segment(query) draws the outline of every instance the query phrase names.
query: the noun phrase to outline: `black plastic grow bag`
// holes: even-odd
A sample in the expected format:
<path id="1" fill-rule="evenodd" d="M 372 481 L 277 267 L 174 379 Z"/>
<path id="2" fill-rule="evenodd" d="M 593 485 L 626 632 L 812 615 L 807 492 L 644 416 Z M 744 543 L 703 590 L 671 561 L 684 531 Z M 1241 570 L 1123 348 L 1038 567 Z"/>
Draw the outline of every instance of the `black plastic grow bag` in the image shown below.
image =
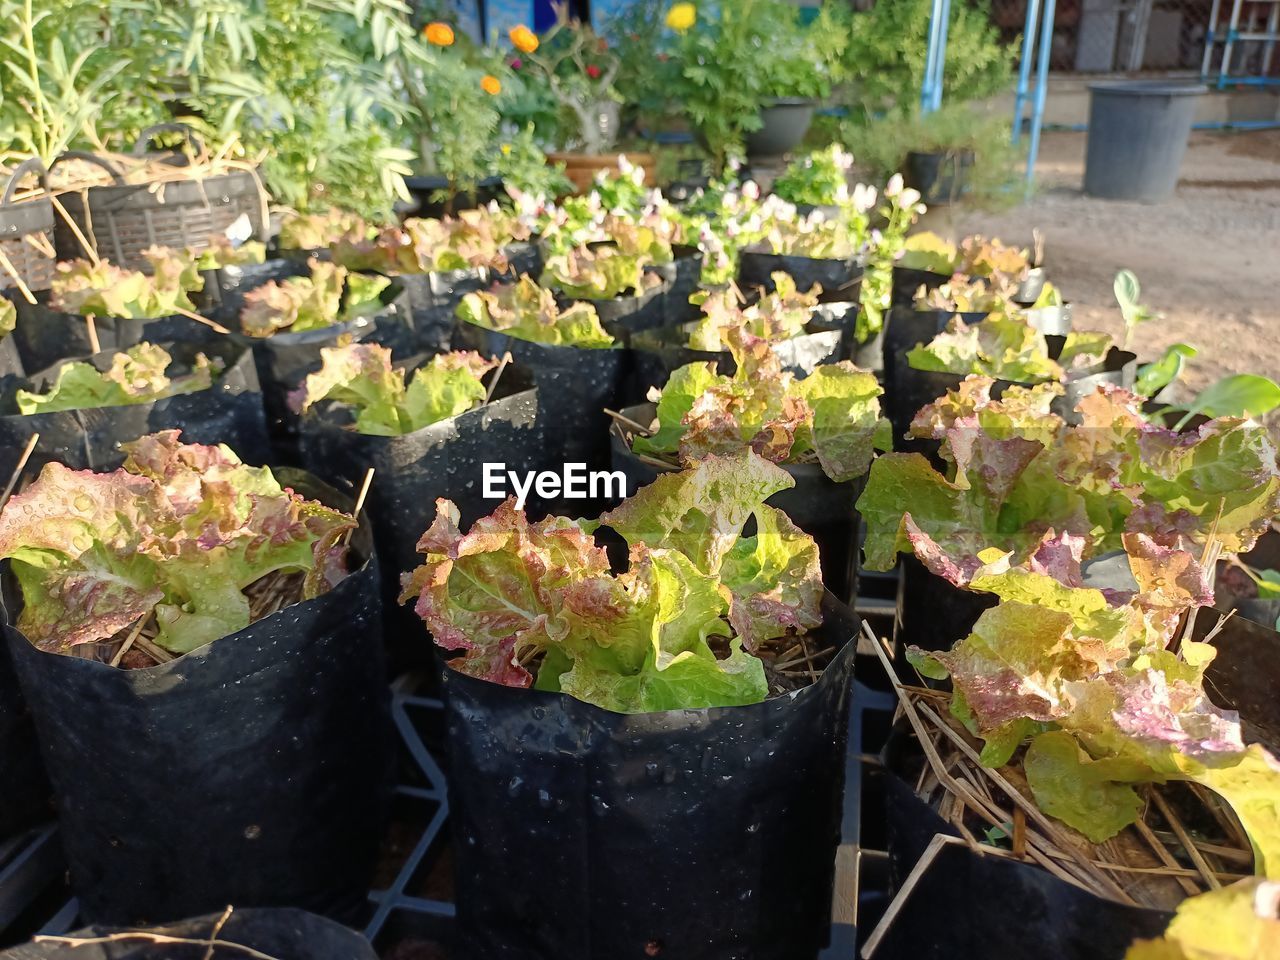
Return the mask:
<path id="1" fill-rule="evenodd" d="M 1274 629 L 1237 615 L 1226 621 L 1211 641 L 1218 653 L 1206 671 L 1206 687 L 1214 702 L 1240 711 L 1245 743 L 1260 742 L 1274 753 L 1280 752 L 1280 698 L 1276 698 L 1276 684 L 1280 674 L 1280 635 Z M 1198 612 L 1192 636 L 1200 641 L 1218 625 L 1219 612 L 1207 608 Z"/>
<path id="2" fill-rule="evenodd" d="M 664 280 L 662 284 L 629 296 L 619 296 L 607 299 L 592 299 L 576 301 L 558 294 L 557 300 L 561 308 L 565 309 L 575 302 L 588 303 L 594 307 L 603 327 L 620 342 L 627 344 L 636 333 L 662 327 L 665 318 L 666 298 L 669 286 Z"/>
<path id="3" fill-rule="evenodd" d="M 865 482 L 865 476 L 846 483 L 836 483 L 826 476 L 818 464 L 779 464 L 795 481 L 795 486 L 772 495 L 767 502 L 787 514 L 792 521 L 815 540 L 820 552 L 824 586 L 843 602 L 851 602 L 857 593 L 857 538 L 858 516 L 854 505 Z M 613 469 L 622 471 L 626 478 L 626 497 L 656 479 L 662 471 L 657 467 L 637 457 L 615 431 L 610 432 Z M 636 422 L 647 426 L 655 417 L 655 404 L 648 403 L 624 408 L 620 413 Z"/>
<path id="4" fill-rule="evenodd" d="M 396 275 L 391 278 L 403 291 L 395 302 L 397 309 L 406 312 L 411 319 L 416 338 L 415 350 L 434 352 L 448 351 L 454 324 L 454 309 L 466 294 L 488 290 L 494 284 L 491 272 L 483 267 L 454 271 Z"/>
<path id="5" fill-rule="evenodd" d="M 58 312 L 48 308 L 45 295 L 38 295 L 38 304 L 30 304 L 22 299 L 15 300 L 17 319 L 13 336 L 25 370 L 41 370 L 67 358 L 88 356 L 93 350 L 85 316 Z M 223 336 L 210 326 L 180 314 L 151 320 L 137 320 L 95 316 L 94 325 L 101 351 L 122 350 L 143 341 L 158 343 L 208 343 L 217 341 Z"/>
<path id="6" fill-rule="evenodd" d="M 997 603 L 998 598 L 993 594 L 969 591 L 955 586 L 945 579 L 932 573 L 912 553 L 901 556 L 901 577 L 899 589 L 898 618 L 895 631 L 896 646 L 900 652 L 905 646 L 912 645 L 931 651 L 948 650 L 967 636 L 982 613 Z"/>
<path id="7" fill-rule="evenodd" d="M 377 856 L 392 785 L 392 730 L 381 643 L 377 565 L 367 524 L 353 538 L 356 551 L 371 558 L 327 594 L 290 607 L 166 664 L 140 670 L 121 670 L 99 662 L 39 651 L 12 626 L 5 625 L 6 640 L 36 724 L 40 745 L 55 793 L 63 843 L 82 919 L 95 923 L 132 924 L 167 921 L 235 906 L 298 906 L 345 921 L 360 917 Z M 278 479 L 302 492 L 350 510 L 351 501 L 300 472 L 281 470 Z M 5 574 L 6 607 L 15 623 L 21 600 L 11 574 Z"/>
<path id="8" fill-rule="evenodd" d="M 775 289 L 771 275 L 776 272 L 787 273 L 794 279 L 798 290 L 806 292 L 816 284 L 821 287 L 820 301 L 858 301 L 865 266 L 857 256 L 844 259 L 820 259 L 798 256 L 792 256 L 747 250 L 740 254 L 738 286 L 749 294 L 758 288 L 770 293 Z"/>
<path id="9" fill-rule="evenodd" d="M 845 746 L 858 617 L 828 595 L 822 604 L 826 622 L 816 633 L 822 645 L 841 648 L 816 685 L 751 706 L 632 715 L 614 714 L 560 694 L 506 687 L 445 670 L 450 765 L 449 791 L 455 846 L 460 956 L 475 960 L 555 957 L 559 960 L 611 960 L 662 956 L 692 960 L 750 957 L 754 960 L 811 960 L 828 938 L 834 856 L 840 833 Z"/>
<path id="10" fill-rule="evenodd" d="M 218 941 L 247 947 L 275 960 L 377 960 L 377 955 L 364 937 L 332 921 L 300 910 L 286 908 L 234 910 L 219 928 L 220 913 L 146 929 L 147 933 L 200 941 L 199 945 L 181 944 L 159 944 L 142 939 L 125 939 L 107 943 L 76 944 L 49 942 L 25 944 L 0 953 L 0 960 L 245 960 L 246 950 L 223 946 L 209 947 L 216 929 Z M 138 931 L 127 928 L 94 926 L 67 934 L 70 938 L 94 938 Z"/>
<path id="11" fill-rule="evenodd" d="M 33 720 L 20 688 L 7 648 L 0 644 L 0 784 L 5 785 L 0 791 L 0 843 L 19 832 L 53 817 L 52 794 L 40 755 Z"/>
<path id="12" fill-rule="evenodd" d="M 901 435 L 896 426 L 904 415 L 908 424 L 916 408 L 895 415 L 896 397 L 902 390 L 901 382 L 914 375 L 915 371 L 910 370 L 903 354 L 921 344 L 927 344 L 936 336 L 944 331 L 951 319 L 958 317 L 967 323 L 982 321 L 988 314 L 975 312 L 956 313 L 942 310 L 917 310 L 909 303 L 905 306 L 891 308 L 885 319 L 882 350 L 885 387 L 885 409 L 895 424 L 895 443 Z"/>
<path id="13" fill-rule="evenodd" d="M 434 518 L 436 498 L 449 498 L 459 507 L 462 529 L 494 510 L 500 501 L 484 498 L 484 463 L 503 463 L 513 471 L 560 469 L 561 463 L 547 460 L 538 407 L 538 394 L 530 374 L 511 365 L 505 370 L 493 400 L 483 406 L 405 435 L 392 437 L 365 435 L 346 428 L 341 409 L 326 404 L 302 417 L 299 426 L 303 467 L 343 489 L 358 490 L 369 467 L 375 470 L 366 505 L 382 570 L 384 622 L 389 647 L 396 662 L 430 662 L 429 642 L 413 610 L 399 605 L 400 574 L 415 568 L 421 560 L 415 546 Z M 525 507 L 536 513 L 536 503 Z"/>
<path id="14" fill-rule="evenodd" d="M 631 372 L 624 391 L 624 400 L 632 404 L 646 401 L 650 387 L 664 387 L 674 369 L 695 362 L 716 362 L 719 374 L 732 375 L 737 367 L 728 349 L 713 352 L 693 349 L 687 346 L 691 326 L 686 324 L 645 331 L 631 338 L 632 357 Z M 841 358 L 842 330 L 824 325 L 819 319 L 810 323 L 801 335 L 772 344 L 784 368 L 799 376 L 806 376 L 822 363 L 836 361 Z"/>
<path id="15" fill-rule="evenodd" d="M 928 291 L 938 288 L 951 279 L 951 274 L 894 265 L 892 269 L 891 294 L 891 308 L 913 307 L 915 298 L 921 286 Z"/>
<path id="16" fill-rule="evenodd" d="M 669 263 L 657 265 L 650 268 L 667 282 L 668 286 L 663 295 L 664 309 L 663 326 L 696 320 L 700 314 L 700 307 L 689 302 L 689 298 L 701 288 L 701 274 L 705 255 L 697 246 L 677 244 L 672 246 L 673 260 Z"/>
<path id="17" fill-rule="evenodd" d="M 227 443 L 247 463 L 262 464 L 271 459 L 263 403 L 251 351 L 224 338 L 219 342 L 201 345 L 173 344 L 166 346 L 176 365 L 187 371 L 199 353 L 222 360 L 226 367 L 210 389 L 147 403 L 23 415 L 16 408 L 16 392 L 19 387 L 44 392 L 55 380 L 63 362 L 26 380 L 0 380 L 0 476 L 10 477 L 31 435 L 40 434 L 24 472 L 34 476 L 46 462 L 58 461 L 74 469 L 107 470 L 116 468 L 125 460 L 121 444 L 161 430 L 181 428 L 184 442 L 208 444 Z M 85 359 L 102 371 L 110 368 L 115 350 Z"/>
<path id="18" fill-rule="evenodd" d="M 15 338 L 11 335 L 0 335 L 0 377 L 11 376 L 22 376 L 24 369 Z"/>
<path id="19" fill-rule="evenodd" d="M 1160 937 L 1172 915 L 1163 911 L 1123 905 L 1092 894 L 1055 877 L 1041 867 L 997 856 L 981 856 L 962 843 L 944 847 L 902 906 L 870 960 L 907 957 L 929 960 L 1045 960 L 1122 960 L 1135 938 Z M 905 778 L 915 780 L 908 771 L 919 749 L 899 729 L 886 748 L 885 795 L 891 875 L 896 891 L 938 834 L 958 836 L 958 832 L 917 795 Z M 1017 907 L 1016 922 L 993 903 Z"/>
<path id="20" fill-rule="evenodd" d="M 538 391 L 539 416 L 543 425 L 546 463 L 584 463 L 589 471 L 603 469 L 609 462 L 608 431 L 610 421 L 603 409 L 616 409 L 630 354 L 622 349 L 596 349 L 541 344 L 523 340 L 461 321 L 457 327 L 457 336 L 462 345 L 492 357 L 499 357 L 509 351 L 515 363 L 531 372 Z M 575 501 L 575 515 L 590 515 L 585 501 Z"/>

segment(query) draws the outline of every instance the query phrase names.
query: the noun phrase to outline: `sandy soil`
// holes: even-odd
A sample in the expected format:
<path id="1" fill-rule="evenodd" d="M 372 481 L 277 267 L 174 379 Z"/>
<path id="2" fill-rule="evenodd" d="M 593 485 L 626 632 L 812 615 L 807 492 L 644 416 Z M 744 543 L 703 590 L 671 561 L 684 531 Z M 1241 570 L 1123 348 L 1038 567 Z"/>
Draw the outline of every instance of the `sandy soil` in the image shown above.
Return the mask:
<path id="1" fill-rule="evenodd" d="M 1051 279 L 1075 305 L 1075 328 L 1120 331 L 1120 320 L 1111 291 L 1114 274 L 1123 267 L 1133 270 L 1141 281 L 1144 301 L 1163 316 L 1148 327 L 1140 359 L 1149 359 L 1174 342 L 1188 342 L 1200 350 L 1187 376 L 1188 386 L 1198 389 L 1228 373 L 1255 372 L 1280 380 L 1280 131 L 1193 135 L 1176 198 L 1159 206 L 1090 199 L 1081 193 L 1086 141 L 1083 133 L 1047 133 L 1043 139 L 1037 193 L 1026 203 L 1001 213 L 958 208 L 929 212 L 925 227 L 955 236 L 978 232 L 1029 245 L 1033 227 L 1046 235 L 1046 265 Z"/>

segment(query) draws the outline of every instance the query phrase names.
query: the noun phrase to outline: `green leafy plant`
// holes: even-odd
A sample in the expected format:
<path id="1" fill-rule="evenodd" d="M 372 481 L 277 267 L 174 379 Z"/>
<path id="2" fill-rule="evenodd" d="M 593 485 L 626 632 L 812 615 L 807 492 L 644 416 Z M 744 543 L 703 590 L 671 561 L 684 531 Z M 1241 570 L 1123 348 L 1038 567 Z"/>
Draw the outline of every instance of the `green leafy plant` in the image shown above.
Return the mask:
<path id="1" fill-rule="evenodd" d="M 645 269 L 653 262 L 648 252 L 628 253 L 617 247 L 605 246 L 594 249 L 580 248 L 552 257 L 546 262 L 540 282 L 545 286 L 555 288 L 568 297 L 580 300 L 606 300 L 625 295 L 637 296 L 648 290 L 661 285 L 661 278 Z"/>
<path id="2" fill-rule="evenodd" d="M 822 45 L 838 43 L 839 35 L 822 35 L 802 21 L 800 9 L 782 0 L 739 0 L 735 3 L 699 8 L 696 23 L 676 35 L 671 45 L 671 57 L 680 69 L 670 80 L 670 95 L 700 131 L 719 170 L 730 158 L 743 154 L 746 134 L 762 127 L 761 111 L 774 98 L 791 97 L 819 99 L 830 94 L 831 82 L 827 53 Z"/>
<path id="3" fill-rule="evenodd" d="M 1049 358 L 1045 336 L 1021 317 L 994 314 L 970 325 L 958 316 L 949 321 L 946 330 L 925 345 L 917 345 L 907 353 L 909 367 L 917 370 L 948 373 L 964 376 L 972 374 L 1021 383 L 1036 383 L 1061 379 L 1064 375 L 1063 366 Z"/>
<path id="4" fill-rule="evenodd" d="M 189 373 L 171 378 L 167 372 L 173 358 L 161 346 L 143 342 L 114 355 L 110 368 L 101 372 L 90 363 L 78 361 L 62 364 L 48 392 L 41 394 L 20 389 L 16 392 L 15 401 L 20 413 L 24 415 L 148 403 L 174 396 L 209 390 L 222 369 L 222 361 L 211 361 L 203 354 L 197 354 Z"/>
<path id="5" fill-rule="evenodd" d="M 1159 360 L 1144 365 L 1139 368 L 1136 376 L 1134 392 L 1143 397 L 1153 397 L 1178 379 L 1188 359 L 1194 358 L 1198 352 L 1195 347 L 1182 343 L 1178 343 L 1171 346 Z"/>
<path id="6" fill-rule="evenodd" d="M 364 238 L 352 233 L 339 238 L 332 246 L 334 261 L 351 270 L 377 272 L 393 276 L 478 269 L 492 269 L 502 273 L 509 266 L 503 249 L 512 242 L 528 239 L 529 234 L 515 218 L 499 215 L 488 209 L 462 211 L 459 215 L 436 219 L 409 218 L 397 226 L 390 226 Z"/>
<path id="7" fill-rule="evenodd" d="M 240 320 L 242 331 L 252 337 L 265 338 L 280 332 L 296 333 L 325 328 L 377 312 L 382 306 L 381 295 L 390 285 L 389 278 L 351 273 L 334 263 L 313 259 L 309 262 L 310 274 L 266 283 L 245 295 Z"/>
<path id="8" fill-rule="evenodd" d="M 366 240 L 376 233 L 376 229 L 367 224 L 364 219 L 354 214 L 333 208 L 314 213 L 292 213 L 283 218 L 277 240 L 280 251 L 312 251 L 324 249 L 337 242 Z"/>
<path id="9" fill-rule="evenodd" d="M 322 366 L 288 397 L 293 412 L 303 414 L 324 401 L 332 401 L 350 409 L 355 416 L 351 428 L 365 435 L 400 436 L 469 411 L 483 402 L 487 393 L 481 377 L 496 366 L 498 361 L 481 357 L 478 353 L 461 351 L 437 355 L 416 370 L 406 384 L 405 370 L 393 368 L 390 349 L 372 343 L 354 343 L 321 350 Z"/>
<path id="10" fill-rule="evenodd" d="M 1120 307 L 1125 328 L 1124 345 L 1127 350 L 1131 342 L 1134 331 L 1141 324 L 1158 318 L 1158 314 L 1139 302 L 1141 287 L 1135 274 L 1128 270 L 1123 270 L 1116 274 L 1113 284 L 1113 292 Z"/>
<path id="11" fill-rule="evenodd" d="M 1006 296 L 983 280 L 967 278 L 960 274 L 935 289 L 918 291 L 914 301 L 916 310 L 940 310 L 948 312 L 1008 313 L 1015 309 Z"/>
<path id="12" fill-rule="evenodd" d="M 918 454 L 888 454 L 876 459 L 857 507 L 867 524 L 866 564 L 869 569 L 890 569 L 899 551 L 912 551 L 931 571 L 963 587 L 983 565 L 985 549 L 1011 554 L 1015 567 L 1031 562 L 1039 552 L 1075 544 L 1085 559 L 1121 548 L 1124 534 L 1144 534 L 1167 546 L 1185 546 L 1198 554 L 1211 535 L 1228 552 L 1248 551 L 1280 510 L 1280 475 L 1274 447 L 1264 426 L 1247 420 L 1221 417 L 1183 435 L 1148 422 L 1142 414 L 1140 398 L 1116 388 L 1091 394 L 1078 404 L 1079 424 L 1069 425 L 1050 408 L 1062 389 L 1056 384 L 1007 388 L 999 400 L 991 400 L 992 379 L 970 376 L 955 390 L 917 413 L 910 435 L 941 441 L 940 454 L 949 466 L 945 477 Z"/>
<path id="13" fill-rule="evenodd" d="M 501 178 L 507 191 L 539 198 L 553 198 L 572 192 L 573 186 L 564 174 L 564 163 L 550 164 L 536 138 L 534 125 L 530 123 L 500 141 L 493 172 Z"/>
<path id="14" fill-rule="evenodd" d="M 1214 418 L 1223 417 L 1255 418 L 1265 415 L 1280 405 L 1280 386 L 1270 379 L 1252 374 L 1238 374 L 1222 378 L 1201 392 L 1185 407 L 1171 406 L 1162 408 L 1161 414 L 1167 412 L 1186 411 L 1176 426 L 1180 429 L 1198 415 Z"/>
<path id="15" fill-rule="evenodd" d="M 925 74 L 927 47 L 933 10 L 930 0 L 897 0 L 872 4 L 866 11 L 839 0 L 826 0 L 813 27 L 814 37 L 835 36 L 844 39 L 829 52 L 836 89 L 833 99 L 849 108 L 853 124 L 864 124 L 885 113 L 910 107 L 918 100 Z M 958 0 L 950 5 L 943 84 L 949 102 L 964 103 L 983 99 L 1008 88 L 1017 47 L 1002 43 L 986 3 Z"/>
<path id="16" fill-rule="evenodd" d="M 814 541 L 764 500 L 794 483 L 783 470 L 747 451 L 731 458 L 708 457 L 691 470 L 662 476 L 595 523 L 553 516 L 532 525 L 511 499 L 463 535 L 456 506 L 438 500 L 436 520 L 418 544 L 426 561 L 406 579 L 402 601 L 416 598 L 416 609 L 441 647 L 460 652 L 450 667 L 503 685 L 561 692 L 609 711 L 635 713 L 757 703 L 770 693 L 764 661 L 783 642 L 822 623 L 819 557 Z M 616 576 L 592 533 L 603 524 L 630 545 L 630 568 Z M 757 533 L 747 538 L 742 529 L 753 518 Z"/>
<path id="17" fill-rule="evenodd" d="M 17 315 L 16 306 L 10 301 L 0 297 L 0 337 L 8 336 L 16 329 Z"/>
<path id="18" fill-rule="evenodd" d="M 855 158 L 837 143 L 793 160 L 773 184 L 773 194 L 793 204 L 807 204 L 815 206 L 837 206 L 847 203 L 851 200 L 848 177 Z"/>
<path id="19" fill-rule="evenodd" d="M 922 116 L 913 104 L 867 120 L 851 119 L 841 125 L 840 138 L 844 145 L 874 177 L 886 178 L 904 170 L 908 153 L 942 154 L 953 158 L 970 153 L 974 156 L 972 165 L 965 168 L 963 197 L 969 205 L 996 208 L 1012 205 L 1020 195 L 1015 188 L 1022 158 L 1020 148 L 1013 144 L 1009 122 L 1003 114 L 985 114 L 958 100 L 952 100 L 950 104 Z"/>
<path id="20" fill-rule="evenodd" d="M 25 602 L 16 626 L 40 649 L 68 655 L 80 645 L 121 641 L 137 627 L 157 646 L 173 654 L 183 654 L 246 627 L 255 617 L 255 586 L 273 574 L 299 575 L 298 599 L 316 597 L 345 577 L 345 534 L 356 526 L 353 518 L 282 488 L 269 469 L 245 466 L 229 448 L 181 444 L 178 431 L 166 431 L 127 444 L 125 467 L 110 473 L 76 472 L 54 461 L 46 465 L 35 483 L 11 499 L 0 515 L 0 555 L 10 560 Z"/>
<path id="21" fill-rule="evenodd" d="M 860 293 L 860 307 L 856 320 L 855 336 L 858 342 L 863 343 L 875 337 L 884 328 L 884 319 L 891 307 L 893 267 L 908 241 L 907 233 L 926 209 L 917 190 L 905 187 L 901 175 L 891 176 L 883 192 L 884 203 L 879 211 L 882 222 L 878 230 L 872 232 L 868 243 L 867 260 Z"/>
<path id="22" fill-rule="evenodd" d="M 526 275 L 516 283 L 499 285 L 490 291 L 466 294 L 455 311 L 460 319 L 480 327 L 508 334 L 518 339 L 550 345 L 602 349 L 615 347 L 615 339 L 603 329 L 595 309 L 590 303 L 576 302 L 563 309 L 559 308 L 552 290 L 541 287 Z"/>
<path id="23" fill-rule="evenodd" d="M 210 271 L 232 266 L 240 266 L 264 263 L 266 256 L 265 244 L 259 241 L 249 240 L 237 244 L 224 234 L 217 234 L 210 238 L 209 246 L 205 250 L 198 251 L 188 248 L 185 252 L 188 257 L 193 258 L 199 271 Z"/>
<path id="24" fill-rule="evenodd" d="M 196 309 L 189 296 L 203 289 L 204 282 L 195 259 L 167 248 L 152 247 L 143 253 L 152 268 L 149 273 L 124 269 L 103 261 L 76 260 L 59 262 L 51 285 L 50 302 L 52 308 L 65 313 L 145 320 L 192 312 Z"/>
<path id="25" fill-rule="evenodd" d="M 848 260 L 864 251 L 869 237 L 869 221 L 865 211 L 850 206 L 843 216 L 832 220 L 819 213 L 803 218 L 794 216 L 794 211 L 778 216 L 776 208 L 767 201 L 762 214 L 769 218 L 761 239 L 745 249 L 779 255 L 823 259 Z M 874 191 L 870 191 L 869 200 L 874 205 Z"/>
<path id="26" fill-rule="evenodd" d="M 903 268 L 950 275 L 956 272 L 960 261 L 960 255 L 957 247 L 931 231 L 923 231 L 905 238 L 897 263 Z"/>
<path id="27" fill-rule="evenodd" d="M 1143 535 L 1129 534 L 1124 540 L 1138 592 L 1116 596 L 1083 586 L 1076 559 L 1062 560 L 1057 579 L 1045 571 L 1009 569 L 1004 561 L 992 561 L 971 580 L 970 588 L 998 595 L 1000 603 L 981 615 L 971 634 L 947 652 L 907 651 L 912 663 L 927 677 L 952 679 L 952 712 L 985 742 L 982 759 L 988 766 L 1004 766 L 1023 742 L 1030 740 L 1020 764 L 1037 805 L 1097 843 L 1105 842 L 1138 819 L 1145 804 L 1134 786 L 1186 779 L 1215 791 L 1231 806 L 1253 843 L 1257 873 L 1280 876 L 1280 812 L 1273 801 L 1280 788 L 1280 764 L 1259 745 L 1245 746 L 1238 716 L 1215 707 L 1204 690 L 1204 672 L 1216 652 L 1211 645 L 1185 639 L 1171 650 L 1184 610 L 1213 601 L 1206 575 L 1191 555 L 1162 547 Z"/>
<path id="28" fill-rule="evenodd" d="M 814 309 L 818 302 L 819 289 L 816 285 L 807 292 L 798 291 L 792 275 L 776 272 L 770 276 L 775 289 L 750 306 L 745 306 L 740 292 L 732 287 L 716 292 L 705 292 L 700 295 L 703 317 L 692 326 L 687 344 L 690 349 L 712 352 L 718 352 L 731 347 L 731 332 L 740 331 L 753 337 L 774 342 L 801 335 L 812 318 Z"/>
<path id="29" fill-rule="evenodd" d="M 865 474 L 876 451 L 890 448 L 890 424 L 880 416 L 879 396 L 883 393 L 874 375 L 857 369 L 848 361 L 821 365 L 802 379 L 783 370 L 781 360 L 768 341 L 755 337 L 738 326 L 727 333 L 736 368 L 733 377 L 718 374 L 714 363 L 695 363 L 676 369 L 657 396 L 656 428 L 649 436 L 637 435 L 631 445 L 636 454 L 673 459 L 687 467 L 707 456 L 730 454 L 747 447 L 774 463 L 818 462 L 829 478 L 840 483 Z"/>

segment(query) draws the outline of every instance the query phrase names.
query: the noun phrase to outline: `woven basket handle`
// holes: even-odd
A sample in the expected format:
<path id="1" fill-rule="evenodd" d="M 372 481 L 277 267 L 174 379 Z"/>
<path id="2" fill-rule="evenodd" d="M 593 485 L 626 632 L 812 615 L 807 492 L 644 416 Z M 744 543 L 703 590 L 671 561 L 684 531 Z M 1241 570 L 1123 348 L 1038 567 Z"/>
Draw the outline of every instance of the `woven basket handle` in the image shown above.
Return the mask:
<path id="1" fill-rule="evenodd" d="M 18 165 L 14 170 L 7 183 L 0 201 L 0 206 L 10 204 L 14 192 L 22 179 L 33 172 L 37 177 L 41 187 L 48 193 L 47 173 L 43 165 L 37 157 L 30 157 Z"/>
<path id="2" fill-rule="evenodd" d="M 125 184 L 125 180 L 116 167 L 103 158 L 89 152 L 76 150 L 71 150 L 63 153 L 56 158 L 50 166 L 50 172 L 65 160 L 76 159 L 88 162 L 98 166 L 105 170 L 113 179 L 115 183 L 121 185 Z"/>
<path id="3" fill-rule="evenodd" d="M 140 133 L 139 138 L 133 149 L 133 156 L 142 156 L 146 154 L 156 135 L 162 133 L 180 133 L 185 137 L 188 143 L 196 153 L 203 153 L 205 148 L 202 141 L 191 127 L 185 124 L 174 122 L 168 122 L 151 126 L 145 129 Z"/>

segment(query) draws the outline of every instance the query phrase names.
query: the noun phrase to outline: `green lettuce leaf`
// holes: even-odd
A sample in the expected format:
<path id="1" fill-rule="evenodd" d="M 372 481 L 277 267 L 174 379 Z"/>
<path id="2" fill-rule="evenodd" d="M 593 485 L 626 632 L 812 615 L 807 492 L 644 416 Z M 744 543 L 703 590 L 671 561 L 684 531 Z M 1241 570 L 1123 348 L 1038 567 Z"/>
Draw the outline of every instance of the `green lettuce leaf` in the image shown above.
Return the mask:
<path id="1" fill-rule="evenodd" d="M 16 326 L 17 312 L 14 303 L 4 298 L 0 298 L 0 337 L 6 336 L 12 333 Z"/>
<path id="2" fill-rule="evenodd" d="M 1044 812 L 1061 820 L 1081 832 L 1094 843 L 1104 842 L 1137 820 L 1146 803 L 1131 786 L 1116 780 L 1129 772 L 1111 759 L 1093 760 L 1079 745 L 1074 736 L 1062 730 L 1040 733 L 1031 743 L 1024 759 L 1024 771 L 1037 804 Z"/>
<path id="3" fill-rule="evenodd" d="M 605 246 L 597 248 L 580 247 L 548 259 L 539 282 L 544 286 L 555 288 L 568 297 L 580 300 L 605 300 L 625 295 L 637 295 L 661 283 L 661 279 L 644 268 L 653 262 L 646 252 L 625 253 L 618 247 Z"/>
<path id="4" fill-rule="evenodd" d="M 574 303 L 562 311 L 558 306 L 553 292 L 539 286 L 527 276 L 522 276 L 517 283 L 499 285 L 490 291 L 466 294 L 456 309 L 457 316 L 466 322 L 531 342 L 594 349 L 606 349 L 615 346 L 615 339 L 605 331 L 593 306 L 588 303 Z"/>
<path id="5" fill-rule="evenodd" d="M 348 274 L 345 269 L 333 263 L 312 259 L 309 263 L 309 275 L 268 282 L 246 294 L 240 320 L 243 333 L 253 337 L 264 338 L 282 330 L 293 333 L 325 328 L 349 319 L 342 313 L 342 298 Z"/>
<path id="6" fill-rule="evenodd" d="M 921 231 L 906 238 L 903 248 L 897 262 L 899 267 L 942 274 L 954 274 L 961 256 L 955 245 L 944 240 L 936 234 L 928 231 Z"/>
<path id="7" fill-rule="evenodd" d="M 214 377 L 222 371 L 221 361 L 212 361 L 199 353 L 189 373 L 171 380 L 166 373 L 172 358 L 161 346 L 143 342 L 116 354 L 109 369 L 101 372 L 90 363 L 78 361 L 63 364 L 47 394 L 39 394 L 21 389 L 16 391 L 15 402 L 23 415 L 154 402 L 169 397 L 211 389 Z"/>

